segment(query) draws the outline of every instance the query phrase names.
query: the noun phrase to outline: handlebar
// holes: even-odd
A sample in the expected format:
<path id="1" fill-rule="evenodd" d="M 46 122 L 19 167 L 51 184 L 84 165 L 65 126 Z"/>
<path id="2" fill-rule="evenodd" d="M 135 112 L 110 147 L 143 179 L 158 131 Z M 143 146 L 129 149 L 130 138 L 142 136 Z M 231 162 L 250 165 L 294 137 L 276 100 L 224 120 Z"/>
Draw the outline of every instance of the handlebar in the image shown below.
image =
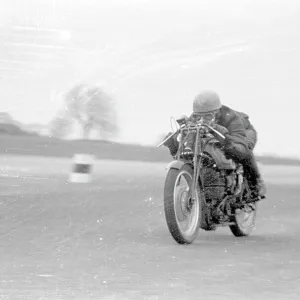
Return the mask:
<path id="1" fill-rule="evenodd" d="M 172 134 L 165 138 L 157 147 L 161 147 L 164 143 L 172 137 L 179 132 L 180 129 L 179 129 Z"/>
<path id="2" fill-rule="evenodd" d="M 211 130 L 217 134 L 223 139 L 225 140 L 226 137 L 221 133 L 220 132 L 216 130 L 212 127 L 210 125 L 202 124 L 207 127 Z"/>
<path id="3" fill-rule="evenodd" d="M 170 135 L 161 142 L 157 147 L 161 147 L 165 142 L 171 138 L 176 134 L 182 129 L 188 130 L 193 129 L 197 129 L 199 126 L 200 125 L 200 127 L 206 127 L 208 128 L 215 133 L 220 137 L 225 140 L 226 137 L 223 134 L 216 130 L 214 128 L 207 124 L 202 123 L 200 124 L 195 125 L 197 126 L 191 126 L 188 128 L 180 128 L 172 134 Z"/>

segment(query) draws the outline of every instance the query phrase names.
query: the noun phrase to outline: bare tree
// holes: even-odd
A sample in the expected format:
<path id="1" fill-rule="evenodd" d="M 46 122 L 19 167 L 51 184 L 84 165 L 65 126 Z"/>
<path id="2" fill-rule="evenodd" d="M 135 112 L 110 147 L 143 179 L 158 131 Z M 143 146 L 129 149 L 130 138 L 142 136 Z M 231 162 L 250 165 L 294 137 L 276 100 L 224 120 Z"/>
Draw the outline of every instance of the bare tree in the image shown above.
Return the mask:
<path id="1" fill-rule="evenodd" d="M 89 138 L 91 130 L 97 130 L 102 137 L 105 137 L 117 134 L 118 130 L 115 107 L 112 98 L 107 94 L 98 86 L 89 86 L 84 84 L 80 84 L 73 87 L 65 96 L 65 100 L 66 108 L 71 118 L 78 122 L 78 123 L 82 129 L 82 138 L 85 139 Z"/>
<path id="2" fill-rule="evenodd" d="M 58 138 L 65 138 L 68 134 L 70 132 L 72 123 L 70 119 L 70 118 L 67 117 L 65 113 L 61 112 L 59 112 L 51 121 L 49 126 L 50 132 L 50 136 Z"/>

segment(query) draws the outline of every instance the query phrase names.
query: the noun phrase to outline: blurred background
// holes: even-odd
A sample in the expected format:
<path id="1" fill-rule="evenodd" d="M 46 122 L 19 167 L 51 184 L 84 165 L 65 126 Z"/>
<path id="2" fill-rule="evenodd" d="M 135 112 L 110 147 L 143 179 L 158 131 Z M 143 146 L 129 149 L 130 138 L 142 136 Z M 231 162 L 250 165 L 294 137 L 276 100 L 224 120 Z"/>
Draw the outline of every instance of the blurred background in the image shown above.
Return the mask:
<path id="1" fill-rule="evenodd" d="M 300 3 L 296 0 L 230 0 L 226 1 L 220 0 L 111 0 L 107 1 L 95 0 L 0 0 L 0 121 L 4 127 L 11 123 L 22 130 L 65 139 L 81 138 L 102 139 L 144 145 L 156 145 L 163 134 L 170 130 L 169 117 L 191 112 L 193 97 L 203 89 L 213 89 L 218 92 L 224 104 L 248 114 L 258 131 L 259 137 L 256 153 L 300 157 L 300 141 L 297 136 L 300 87 L 298 82 L 300 77 Z"/>
<path id="2" fill-rule="evenodd" d="M 214 299 L 291 300 L 300 299 L 300 225 L 299 221 L 300 168 L 299 107 L 300 84 L 300 0 L 43 0 L 0 0 L 0 299 L 120 299 L 124 300 L 157 299 Z M 255 232 L 248 237 L 236 239 L 226 227 L 207 232 L 201 230 L 197 239 L 191 246 L 179 246 L 172 238 L 166 224 L 164 202 L 167 163 L 172 159 L 166 147 L 155 147 L 171 129 L 170 117 L 191 113 L 193 99 L 202 89 L 213 89 L 219 94 L 223 103 L 237 110 L 247 113 L 258 132 L 259 139 L 255 152 L 260 171 L 267 186 L 267 200 L 259 202 Z M 79 162 L 75 154 L 89 154 L 88 160 Z M 85 168 L 86 174 L 76 173 L 77 165 Z M 181 203 L 178 207 L 186 211 Z"/>

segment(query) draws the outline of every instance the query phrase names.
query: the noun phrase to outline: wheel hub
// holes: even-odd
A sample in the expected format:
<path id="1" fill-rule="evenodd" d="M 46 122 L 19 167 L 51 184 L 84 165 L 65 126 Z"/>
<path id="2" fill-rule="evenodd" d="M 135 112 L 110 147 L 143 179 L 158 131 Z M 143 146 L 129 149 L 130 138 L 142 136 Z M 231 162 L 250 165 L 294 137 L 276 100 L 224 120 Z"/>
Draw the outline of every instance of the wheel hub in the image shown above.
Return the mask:
<path id="1" fill-rule="evenodd" d="M 180 201 L 180 205 L 182 213 L 184 216 L 188 216 L 191 210 L 190 199 L 189 194 L 187 190 L 182 190 L 179 197 Z"/>

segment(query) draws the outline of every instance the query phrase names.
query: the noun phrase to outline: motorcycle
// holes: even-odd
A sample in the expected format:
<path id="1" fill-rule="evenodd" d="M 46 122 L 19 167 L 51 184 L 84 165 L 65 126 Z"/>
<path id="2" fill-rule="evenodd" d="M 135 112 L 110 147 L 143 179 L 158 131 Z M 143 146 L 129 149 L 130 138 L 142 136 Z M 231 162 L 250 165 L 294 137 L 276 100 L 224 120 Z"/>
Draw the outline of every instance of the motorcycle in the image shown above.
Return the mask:
<path id="1" fill-rule="evenodd" d="M 251 190 L 243 172 L 243 165 L 235 162 L 231 159 L 226 158 L 222 149 L 220 139 L 226 138 L 212 127 L 211 123 L 204 122 L 201 118 L 198 122 L 191 122 L 189 118 L 184 117 L 176 120 L 177 130 L 158 145 L 158 147 L 165 145 L 169 139 L 177 139 L 178 149 L 173 161 L 167 166 L 167 173 L 164 186 L 164 210 L 168 228 L 175 241 L 180 244 L 191 244 L 196 238 L 200 228 L 207 231 L 215 230 L 219 227 L 229 226 L 233 235 L 237 237 L 247 236 L 252 232 L 256 218 L 256 203 L 252 198 Z M 194 141 L 193 151 L 187 155 L 183 150 L 189 134 L 194 134 Z"/>

